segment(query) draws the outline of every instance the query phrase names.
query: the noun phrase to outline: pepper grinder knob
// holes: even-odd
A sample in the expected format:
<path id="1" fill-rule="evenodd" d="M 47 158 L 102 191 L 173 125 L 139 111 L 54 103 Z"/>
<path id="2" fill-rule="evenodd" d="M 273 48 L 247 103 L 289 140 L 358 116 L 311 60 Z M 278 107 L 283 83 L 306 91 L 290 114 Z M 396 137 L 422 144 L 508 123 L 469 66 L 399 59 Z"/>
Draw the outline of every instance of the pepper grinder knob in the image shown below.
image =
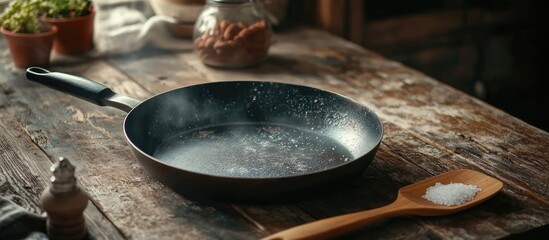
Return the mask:
<path id="1" fill-rule="evenodd" d="M 61 157 L 50 169 L 52 175 L 49 186 L 44 191 L 41 196 L 41 203 L 48 216 L 47 221 L 47 232 L 50 239 L 84 239 L 87 233 L 84 215 L 83 214 L 88 202 L 88 196 L 78 185 L 74 175 L 75 168 L 68 159 Z"/>

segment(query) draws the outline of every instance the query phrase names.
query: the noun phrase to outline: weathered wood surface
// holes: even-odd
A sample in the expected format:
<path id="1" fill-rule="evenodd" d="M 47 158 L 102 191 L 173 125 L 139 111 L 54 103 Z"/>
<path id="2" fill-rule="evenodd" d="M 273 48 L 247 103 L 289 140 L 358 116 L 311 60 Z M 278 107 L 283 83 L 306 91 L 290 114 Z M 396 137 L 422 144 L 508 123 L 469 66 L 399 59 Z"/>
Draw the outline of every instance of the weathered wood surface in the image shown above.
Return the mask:
<path id="1" fill-rule="evenodd" d="M 281 204 L 259 205 L 193 201 L 173 192 L 148 176 L 132 156 L 121 129 L 124 113 L 118 110 L 99 107 L 24 80 L 22 72 L 10 70 L 9 55 L 1 58 L 0 79 L 1 156 L 0 195 L 9 196 L 32 212 L 41 212 L 37 198 L 46 183 L 51 160 L 61 155 L 70 158 L 76 165 L 80 183 L 90 194 L 92 204 L 86 211 L 91 233 L 98 238 L 169 239 L 255 239 L 289 227 L 317 219 L 382 206 L 394 200 L 399 187 L 452 169 L 469 168 L 481 171 L 500 179 L 505 183 L 504 190 L 486 203 L 456 215 L 432 218 L 420 217 L 402 217 L 378 223 L 347 237 L 354 238 L 392 239 L 396 238 L 413 239 L 451 238 L 456 239 L 494 239 L 526 231 L 549 224 L 548 178 L 549 134 L 411 69 L 389 60 L 328 34 L 313 30 L 301 29 L 277 35 L 268 61 L 256 67 L 238 70 L 211 69 L 201 64 L 189 47 L 187 51 L 169 52 L 152 49 L 106 59 L 96 59 L 76 64 L 57 62 L 51 69 L 80 75 L 104 83 L 120 93 L 140 99 L 177 87 L 212 81 L 252 79 L 295 83 L 331 90 L 353 98 L 373 109 L 382 119 L 385 129 L 383 142 L 374 161 L 356 182 L 325 196 Z"/>

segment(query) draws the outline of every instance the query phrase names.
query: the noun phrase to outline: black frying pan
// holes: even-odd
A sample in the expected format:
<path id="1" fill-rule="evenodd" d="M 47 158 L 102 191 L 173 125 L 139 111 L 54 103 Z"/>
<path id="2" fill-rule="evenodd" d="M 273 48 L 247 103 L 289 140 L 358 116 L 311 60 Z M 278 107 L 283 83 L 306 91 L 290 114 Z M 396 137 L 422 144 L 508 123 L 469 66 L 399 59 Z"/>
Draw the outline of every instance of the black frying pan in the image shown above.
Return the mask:
<path id="1" fill-rule="evenodd" d="M 124 133 L 137 159 L 151 175 L 176 191 L 193 196 L 221 200 L 258 200 L 284 197 L 308 189 L 338 182 L 360 174 L 373 158 L 382 138 L 383 128 L 377 116 L 366 107 L 348 98 L 331 92 L 303 86 L 281 83 L 249 81 L 207 83 L 175 89 L 152 97 L 142 102 L 113 92 L 110 88 L 83 78 L 62 73 L 48 71 L 42 68 L 32 67 L 27 69 L 26 78 L 102 106 L 110 106 L 129 112 L 124 121 Z"/>

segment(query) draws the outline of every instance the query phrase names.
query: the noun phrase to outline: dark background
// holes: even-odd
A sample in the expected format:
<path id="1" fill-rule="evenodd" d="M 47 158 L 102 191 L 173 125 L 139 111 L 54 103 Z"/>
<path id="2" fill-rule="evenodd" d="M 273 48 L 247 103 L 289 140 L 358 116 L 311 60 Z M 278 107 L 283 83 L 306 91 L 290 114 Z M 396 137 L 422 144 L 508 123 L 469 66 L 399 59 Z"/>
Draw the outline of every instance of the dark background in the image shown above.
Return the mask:
<path id="1" fill-rule="evenodd" d="M 517 117 L 534 126 L 549 131 L 549 84 L 547 52 L 549 22 L 544 1 L 496 0 L 423 0 L 419 1 L 399 0 L 344 0 L 340 1 L 320 0 L 307 0 L 303 1 L 288 1 L 288 15 L 282 26 L 301 24 L 311 25 L 323 28 L 394 60 L 401 62 L 482 100 Z"/>

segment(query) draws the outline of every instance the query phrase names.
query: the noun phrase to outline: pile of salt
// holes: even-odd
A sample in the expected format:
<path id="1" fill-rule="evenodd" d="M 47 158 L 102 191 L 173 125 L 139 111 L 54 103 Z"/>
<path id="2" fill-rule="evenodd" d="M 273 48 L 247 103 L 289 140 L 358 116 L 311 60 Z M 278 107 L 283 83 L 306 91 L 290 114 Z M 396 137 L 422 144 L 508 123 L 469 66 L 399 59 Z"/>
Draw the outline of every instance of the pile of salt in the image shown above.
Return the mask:
<path id="1" fill-rule="evenodd" d="M 433 186 L 429 187 L 423 197 L 424 198 L 434 203 L 442 205 L 451 206 L 460 205 L 474 198 L 477 193 L 482 190 L 474 185 L 468 185 L 460 183 L 440 184 L 442 183 L 438 182 Z"/>

